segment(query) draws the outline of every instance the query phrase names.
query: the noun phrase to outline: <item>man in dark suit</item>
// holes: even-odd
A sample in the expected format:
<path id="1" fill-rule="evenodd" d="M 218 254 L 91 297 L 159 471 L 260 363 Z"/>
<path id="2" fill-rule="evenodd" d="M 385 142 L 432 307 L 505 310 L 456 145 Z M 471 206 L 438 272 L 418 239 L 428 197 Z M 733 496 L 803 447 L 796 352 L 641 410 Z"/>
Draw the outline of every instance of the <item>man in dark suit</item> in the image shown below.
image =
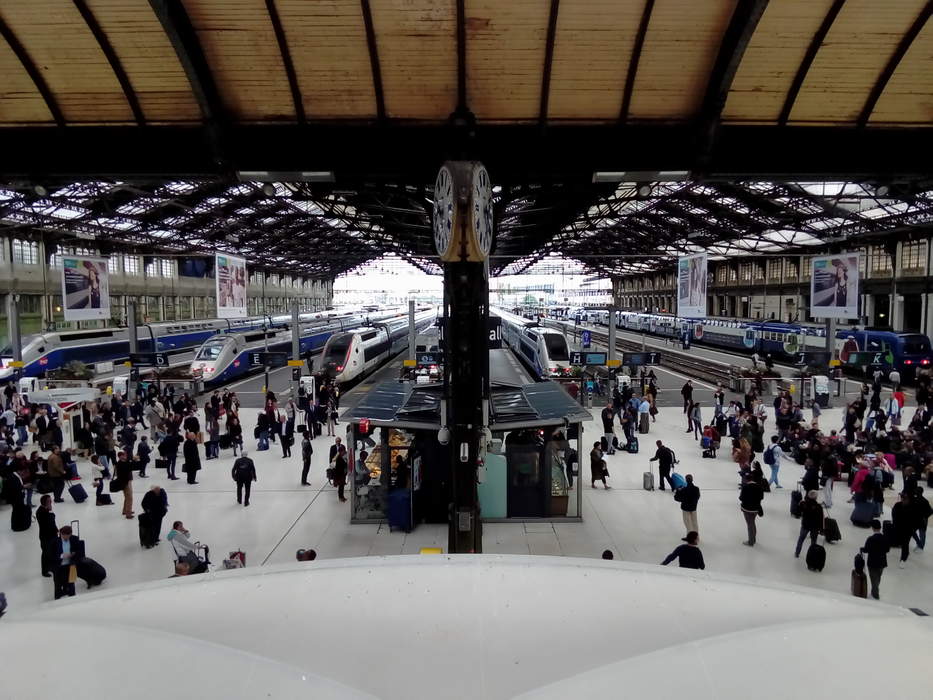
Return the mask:
<path id="1" fill-rule="evenodd" d="M 54 556 L 55 541 L 58 535 L 58 531 L 55 515 L 52 511 L 52 496 L 47 494 L 40 497 L 40 506 L 36 509 L 35 517 L 39 527 L 39 536 L 41 551 L 41 572 L 44 577 L 51 577 L 55 565 Z"/>
<path id="2" fill-rule="evenodd" d="M 53 580 L 55 592 L 54 596 L 56 600 L 66 595 L 75 596 L 75 588 L 74 581 L 69 582 L 71 566 L 76 565 L 85 558 L 85 549 L 84 542 L 74 535 L 71 526 L 64 526 L 59 531 L 59 537 L 56 541 L 55 548 L 56 560 Z"/>
<path id="3" fill-rule="evenodd" d="M 867 565 L 871 587 L 871 596 L 876 600 L 880 598 L 879 587 L 883 569 L 887 567 L 887 560 L 886 556 L 889 550 L 889 544 L 887 539 L 882 533 L 882 526 L 879 520 L 873 519 L 871 523 L 873 534 L 869 536 L 860 551 L 867 554 Z"/>
<path id="4" fill-rule="evenodd" d="M 334 444 L 330 446 L 329 451 L 328 461 L 329 463 L 334 461 L 334 459 L 338 453 L 341 446 L 342 441 L 340 437 L 336 437 Z"/>
<path id="5" fill-rule="evenodd" d="M 183 451 L 184 463 L 183 468 L 186 473 L 188 484 L 197 484 L 197 473 L 201 468 L 200 457 L 197 448 L 197 444 L 194 432 L 187 432 L 185 440 L 183 444 Z"/>

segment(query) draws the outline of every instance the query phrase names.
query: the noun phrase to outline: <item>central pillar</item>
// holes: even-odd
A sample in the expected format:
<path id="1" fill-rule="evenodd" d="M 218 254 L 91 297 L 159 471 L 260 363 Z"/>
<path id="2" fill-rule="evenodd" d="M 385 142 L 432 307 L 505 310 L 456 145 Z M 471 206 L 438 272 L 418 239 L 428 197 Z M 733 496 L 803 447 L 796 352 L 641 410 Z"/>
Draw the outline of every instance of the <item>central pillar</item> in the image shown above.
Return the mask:
<path id="1" fill-rule="evenodd" d="M 451 491 L 448 548 L 449 553 L 482 553 L 482 530 L 477 488 L 478 476 L 483 466 L 487 446 L 489 385 L 488 316 L 489 290 L 486 264 L 493 237 L 492 194 L 488 174 L 480 163 L 452 160 L 440 168 L 434 194 L 433 227 L 435 243 L 444 270 L 444 316 L 443 339 L 445 352 L 444 373 L 444 424 L 439 439 L 448 446 L 450 457 Z"/>

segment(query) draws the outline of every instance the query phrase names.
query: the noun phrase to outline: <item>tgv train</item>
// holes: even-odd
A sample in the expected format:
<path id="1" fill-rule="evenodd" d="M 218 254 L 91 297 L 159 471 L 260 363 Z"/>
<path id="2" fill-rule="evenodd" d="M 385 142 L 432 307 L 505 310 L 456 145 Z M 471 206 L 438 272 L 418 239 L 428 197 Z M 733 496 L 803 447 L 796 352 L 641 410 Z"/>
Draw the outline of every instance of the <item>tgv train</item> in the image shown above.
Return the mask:
<path id="1" fill-rule="evenodd" d="M 826 328 L 817 326 L 770 321 L 742 321 L 712 318 L 683 318 L 671 316 L 620 311 L 616 313 L 616 327 L 663 337 L 683 338 L 686 333 L 693 342 L 745 352 L 769 353 L 776 359 L 793 359 L 800 351 L 820 351 L 826 349 Z M 933 359 L 930 339 L 924 334 L 864 329 L 840 329 L 836 331 L 835 347 L 843 361 L 850 351 L 890 351 L 892 356 L 891 369 L 897 369 L 905 379 L 912 377 L 916 369 L 930 366 Z M 608 325 L 609 311 L 591 311 L 590 316 L 597 323 Z"/>
<path id="2" fill-rule="evenodd" d="M 290 319 L 287 325 L 284 318 L 275 318 L 276 325 L 267 329 L 262 328 L 246 331 L 221 333 L 208 338 L 196 352 L 191 368 L 192 376 L 203 380 L 207 386 L 228 382 L 258 368 L 250 364 L 250 354 L 256 352 L 292 352 L 292 335 Z M 310 320 L 300 320 L 299 355 L 307 356 L 319 351 L 333 334 L 366 323 L 399 317 L 400 312 L 397 308 L 379 312 L 363 312 L 348 314 L 334 314 Z"/>
<path id="3" fill-rule="evenodd" d="M 570 373 L 570 358 L 568 345 L 564 333 L 556 329 L 539 326 L 536 322 L 499 309 L 492 309 L 491 313 L 501 318 L 501 328 L 503 340 L 529 369 L 536 378 L 545 379 Z"/>
<path id="4" fill-rule="evenodd" d="M 409 334 L 409 316 L 404 315 L 333 334 L 327 342 L 322 353 L 321 368 L 329 377 L 335 379 L 339 383 L 347 383 L 361 378 L 372 372 L 385 361 L 407 347 Z M 435 322 L 436 313 L 433 309 L 415 312 L 415 330 L 416 334 L 428 328 Z"/>
<path id="5" fill-rule="evenodd" d="M 39 376 L 48 371 L 59 369 L 74 360 L 89 364 L 128 358 L 130 350 L 128 327 L 66 331 L 53 331 L 25 336 L 22 341 L 23 376 Z M 234 332 L 276 324 L 276 319 L 267 316 L 238 319 L 211 319 L 143 324 L 137 327 L 138 352 L 163 352 L 196 347 L 209 337 L 220 332 Z M 8 345 L 0 351 L 1 370 L 0 379 L 11 376 L 12 347 Z"/>
<path id="6" fill-rule="evenodd" d="M 127 359 L 130 351 L 129 330 L 125 327 L 68 331 L 52 331 L 24 336 L 22 340 L 22 376 L 41 376 L 46 372 L 60 369 L 72 361 L 77 360 L 87 364 Z M 263 315 L 239 319 L 207 319 L 187 321 L 170 321 L 137 325 L 138 352 L 169 352 L 195 348 L 217 334 L 230 333 L 289 326 L 292 317 Z M 0 350 L 0 380 L 11 377 L 14 371 L 10 364 L 13 358 L 12 346 L 8 345 Z M 344 317 L 349 315 L 345 310 L 301 314 L 299 318 L 302 323 L 325 318 Z M 364 314 L 368 318 L 374 318 L 374 314 Z M 397 314 L 399 310 L 383 312 Z"/>

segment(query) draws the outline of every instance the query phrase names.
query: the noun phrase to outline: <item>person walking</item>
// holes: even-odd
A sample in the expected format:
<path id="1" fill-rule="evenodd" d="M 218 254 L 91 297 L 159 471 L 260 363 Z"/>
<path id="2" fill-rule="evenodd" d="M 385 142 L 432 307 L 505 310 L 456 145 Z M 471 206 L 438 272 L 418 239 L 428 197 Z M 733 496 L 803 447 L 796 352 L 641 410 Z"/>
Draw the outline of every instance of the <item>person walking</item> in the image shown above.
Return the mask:
<path id="1" fill-rule="evenodd" d="M 150 489 L 144 496 L 141 502 L 141 507 L 144 513 L 148 514 L 150 519 L 151 539 L 152 544 L 146 547 L 150 548 L 159 542 L 160 538 L 162 521 L 167 513 L 169 505 L 166 492 L 159 485 L 153 485 Z"/>
<path id="2" fill-rule="evenodd" d="M 778 477 L 781 464 L 781 460 L 784 456 L 783 450 L 778 443 L 779 437 L 775 435 L 771 437 L 771 444 L 764 450 L 763 457 L 764 463 L 770 467 L 770 476 L 768 483 L 779 489 L 783 487 L 779 483 Z"/>
<path id="3" fill-rule="evenodd" d="M 306 486 L 312 485 L 308 481 L 308 474 L 309 474 L 311 458 L 313 454 L 313 448 L 312 443 L 309 437 L 309 430 L 305 429 L 301 445 L 302 462 L 301 485 Z"/>
<path id="4" fill-rule="evenodd" d="M 149 478 L 146 474 L 146 468 L 150 461 L 151 449 L 147 435 L 141 435 L 137 450 L 137 460 L 139 467 L 139 478 Z"/>
<path id="5" fill-rule="evenodd" d="M 590 454 L 591 478 L 591 484 L 592 488 L 596 488 L 595 481 L 601 480 L 605 488 L 609 488 L 606 479 L 606 463 L 604 459 L 600 441 L 595 441 Z"/>
<path id="6" fill-rule="evenodd" d="M 915 512 L 912 507 L 910 494 L 902 491 L 898 502 L 894 504 L 891 510 L 891 516 L 894 529 L 894 535 L 893 540 L 890 544 L 895 547 L 899 547 L 901 551 L 898 567 L 902 569 L 906 567 L 906 562 L 909 556 L 911 536 L 917 528 L 914 518 Z"/>
<path id="7" fill-rule="evenodd" d="M 687 474 L 685 478 L 687 485 L 681 489 L 677 489 L 674 493 L 674 500 L 680 503 L 684 525 L 688 534 L 692 531 L 698 531 L 697 508 L 700 497 L 700 490 L 694 483 L 694 478 L 692 474 Z"/>
<path id="8" fill-rule="evenodd" d="M 235 461 L 231 471 L 231 475 L 237 486 L 237 503 L 248 507 L 250 503 L 250 494 L 252 482 L 257 481 L 257 474 L 254 462 L 248 456 L 247 449 L 244 448 L 240 457 Z"/>
<path id="9" fill-rule="evenodd" d="M 198 483 L 197 478 L 197 473 L 201 468 L 200 456 L 197 447 L 196 434 L 192 432 L 187 432 L 183 447 L 183 470 L 187 476 L 187 483 L 192 485 Z"/>
<path id="10" fill-rule="evenodd" d="M 612 403 L 608 402 L 606 407 L 602 410 L 600 414 L 603 430 L 603 437 L 606 446 L 604 452 L 607 454 L 613 454 L 615 437 L 614 432 L 614 411 Z"/>
<path id="11" fill-rule="evenodd" d="M 348 468 L 347 461 L 347 452 L 345 446 L 340 445 L 334 460 L 334 472 L 333 482 L 338 490 L 338 498 L 342 503 L 347 500 L 344 495 L 344 489 L 346 484 L 347 472 Z"/>
<path id="12" fill-rule="evenodd" d="M 794 554 L 795 558 L 799 558 L 804 540 L 809 536 L 812 545 L 816 545 L 818 536 L 823 529 L 824 523 L 824 508 L 817 502 L 818 494 L 817 489 L 810 489 L 801 503 L 800 508 L 801 524 Z"/>
<path id="13" fill-rule="evenodd" d="M 133 510 L 133 471 L 132 464 L 127 458 L 126 452 L 118 452 L 118 458 L 115 465 L 114 474 L 119 483 L 122 487 L 122 491 L 124 499 L 123 505 L 122 514 L 126 519 L 133 519 L 135 514 Z"/>
<path id="14" fill-rule="evenodd" d="M 237 457 L 237 450 L 241 448 L 243 443 L 242 436 L 242 427 L 237 416 L 231 414 L 226 424 L 227 432 L 233 452 L 233 456 Z"/>
<path id="15" fill-rule="evenodd" d="M 763 498 L 763 491 L 761 486 L 753 479 L 750 474 L 744 479 L 739 498 L 741 511 L 746 522 L 748 539 L 742 543 L 750 547 L 754 547 L 756 543 L 757 531 L 756 518 L 763 513 L 761 505 Z"/>
<path id="16" fill-rule="evenodd" d="M 678 545 L 660 564 L 666 566 L 676 558 L 681 568 L 701 569 L 705 569 L 705 564 L 702 553 L 698 545 L 699 532 L 691 531 L 681 540 L 687 544 Z"/>
<path id="17" fill-rule="evenodd" d="M 294 440 L 293 433 L 289 428 L 294 426 L 293 422 L 289 423 L 283 415 L 280 420 L 280 424 L 281 428 L 280 432 L 282 451 L 283 452 L 282 459 L 287 458 L 291 456 L 291 447 Z"/>
<path id="18" fill-rule="evenodd" d="M 917 544 L 914 551 L 921 552 L 924 550 L 929 517 L 933 513 L 933 509 L 928 501 L 923 495 L 923 488 L 918 486 L 915 491 L 911 504 L 914 511 L 914 521 L 916 525 L 916 529 L 912 534 L 913 539 Z"/>
<path id="19" fill-rule="evenodd" d="M 40 497 L 40 506 L 36 509 L 35 517 L 38 525 L 41 554 L 40 562 L 42 577 L 51 577 L 55 568 L 55 559 L 54 555 L 55 541 L 58 536 L 58 530 L 56 522 L 56 517 L 53 511 L 52 498 L 48 493 Z"/>
<path id="20" fill-rule="evenodd" d="M 703 430 L 701 407 L 699 402 L 697 402 L 692 404 L 689 415 L 691 428 L 694 435 L 695 441 L 698 440 Z"/>
<path id="21" fill-rule="evenodd" d="M 649 462 L 659 461 L 659 490 L 666 490 L 664 484 L 666 480 L 673 492 L 674 486 L 670 476 L 670 472 L 677 460 L 674 451 L 662 444 L 662 440 L 656 440 L 657 449 L 654 457 L 650 458 Z"/>
<path id="22" fill-rule="evenodd" d="M 871 587 L 871 596 L 876 600 L 880 599 L 880 583 L 883 571 L 887 566 L 887 554 L 889 550 L 888 539 L 881 533 L 882 527 L 881 522 L 877 519 L 873 519 L 871 523 L 873 534 L 868 537 L 860 551 L 867 555 L 867 566 Z"/>
<path id="23" fill-rule="evenodd" d="M 683 386 L 680 393 L 682 394 L 683 400 L 683 413 L 687 415 L 690 404 L 693 402 L 693 387 L 692 380 L 688 380 Z"/>
<path id="24" fill-rule="evenodd" d="M 60 448 L 54 444 L 46 461 L 46 470 L 52 482 L 54 493 L 54 502 L 59 503 L 65 502 L 62 496 L 65 486 L 65 481 L 67 473 L 65 468 L 64 461 L 60 453 Z"/>

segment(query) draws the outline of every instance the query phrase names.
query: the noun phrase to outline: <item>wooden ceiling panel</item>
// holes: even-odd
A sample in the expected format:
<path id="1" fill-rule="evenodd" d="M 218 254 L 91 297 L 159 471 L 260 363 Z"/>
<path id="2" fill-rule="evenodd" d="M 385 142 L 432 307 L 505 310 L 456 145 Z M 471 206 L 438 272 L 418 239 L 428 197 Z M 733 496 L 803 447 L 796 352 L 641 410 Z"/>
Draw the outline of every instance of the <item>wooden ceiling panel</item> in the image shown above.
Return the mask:
<path id="1" fill-rule="evenodd" d="M 17 57 L 4 40 L 0 39 L 0 110 L 0 124 L 11 125 L 44 124 L 53 122 L 53 118 L 40 93 Z"/>
<path id="2" fill-rule="evenodd" d="M 304 107 L 309 118 L 373 118 L 376 114 L 376 109 L 372 75 L 360 0 L 330 0 L 326 2 L 308 2 L 304 0 L 275 0 L 284 29 L 303 99 Z"/>
<path id="3" fill-rule="evenodd" d="M 147 121 L 157 123 L 200 121 L 201 115 L 187 79 L 174 51 L 159 21 L 146 2 L 128 3 L 124 0 L 85 0 L 88 6 L 108 39 L 128 76 Z"/>
<path id="4" fill-rule="evenodd" d="M 795 76 L 812 41 L 834 0 L 808 0 L 804 2 L 770 2 L 764 13 L 744 55 L 732 85 L 723 114 L 723 121 L 740 122 L 776 122 Z"/>
<path id="5" fill-rule="evenodd" d="M 264 0 L 187 0 L 185 7 L 199 38 L 223 102 L 233 118 L 240 121 L 296 120 L 295 109 L 279 48 Z"/>
<path id="6" fill-rule="evenodd" d="M 789 123 L 814 123 L 843 124 L 854 123 L 862 109 L 871 90 L 896 47 L 919 13 L 926 0 L 848 0 L 830 30 L 807 75 L 790 116 Z"/>
<path id="7" fill-rule="evenodd" d="M 552 70 L 549 115 L 550 119 L 588 119 L 613 120 L 619 117 L 627 71 L 645 0 L 624 2 L 616 0 L 563 0 L 560 4 Z"/>
<path id="8" fill-rule="evenodd" d="M 98 43 L 73 4 L 59 0 L 30 0 L 22 2 L 4 2 L 3 7 L 4 19 L 41 72 L 62 112 L 67 123 L 133 123 L 133 115 L 120 85 Z M 7 81 L 5 73 L 0 80 Z"/>
<path id="9" fill-rule="evenodd" d="M 633 91 L 630 113 L 631 120 L 647 119 L 686 120 L 694 117 L 702 101 L 721 41 L 732 15 L 737 0 L 666 0 L 655 5 L 648 28 Z"/>
<path id="10" fill-rule="evenodd" d="M 370 0 L 381 70 L 387 117 L 407 119 L 445 120 L 455 109 L 457 98 L 457 70 L 456 3 L 452 0 L 407 0 L 403 3 L 393 0 Z"/>
<path id="11" fill-rule="evenodd" d="M 526 120 L 537 119 L 539 114 L 550 4 L 549 0 L 512 0 L 506 4 L 499 0 L 466 0 L 465 7 L 467 47 L 467 101 L 478 120 L 493 121 Z"/>
<path id="12" fill-rule="evenodd" d="M 892 76 L 880 98 L 868 122 L 875 125 L 933 125 L 933 21 L 928 21 L 924 28 L 914 41 Z"/>

